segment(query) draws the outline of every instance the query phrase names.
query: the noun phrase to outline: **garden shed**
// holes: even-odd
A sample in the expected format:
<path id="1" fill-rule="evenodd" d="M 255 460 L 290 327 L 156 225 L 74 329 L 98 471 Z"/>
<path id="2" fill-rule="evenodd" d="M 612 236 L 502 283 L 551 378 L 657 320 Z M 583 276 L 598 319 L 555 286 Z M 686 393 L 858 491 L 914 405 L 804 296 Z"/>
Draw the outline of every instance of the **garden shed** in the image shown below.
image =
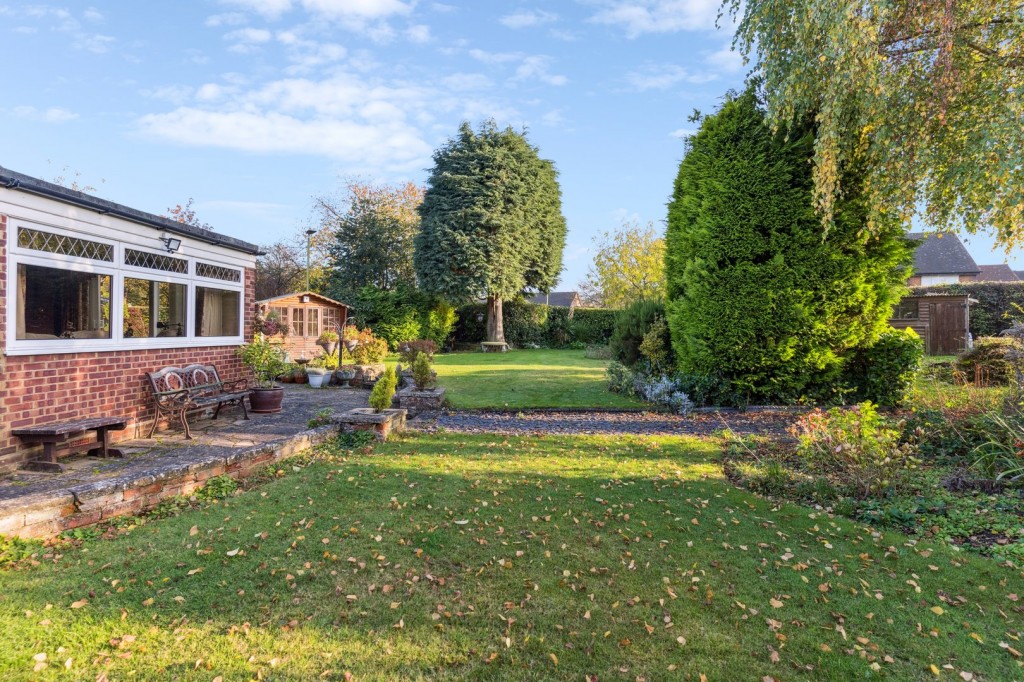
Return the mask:
<path id="1" fill-rule="evenodd" d="M 965 295 L 939 294 L 925 294 L 921 295 L 903 297 L 894 310 L 893 316 L 889 321 L 891 326 L 898 329 L 911 328 L 923 339 L 926 353 L 930 355 L 952 355 L 965 350 L 969 345 L 970 298 Z"/>
<path id="2" fill-rule="evenodd" d="M 256 302 L 257 313 L 263 317 L 272 316 L 288 328 L 288 334 L 276 338 L 288 355 L 288 359 L 295 360 L 302 358 L 312 359 L 324 351 L 316 342 L 322 332 L 330 330 L 338 333 L 339 338 L 348 318 L 349 306 L 312 291 L 303 291 L 261 300 Z"/>
<path id="3" fill-rule="evenodd" d="M 58 421 L 112 416 L 123 417 L 128 427 L 113 438 L 135 438 L 155 417 L 145 373 L 168 365 L 215 364 L 224 379 L 241 378 L 245 372 L 234 351 L 251 332 L 256 257 L 260 247 L 225 235 L 138 210 L 0 167 L 0 472 L 11 470 L 34 455 L 39 446 L 30 446 L 12 434 L 12 430 L 46 425 Z"/>

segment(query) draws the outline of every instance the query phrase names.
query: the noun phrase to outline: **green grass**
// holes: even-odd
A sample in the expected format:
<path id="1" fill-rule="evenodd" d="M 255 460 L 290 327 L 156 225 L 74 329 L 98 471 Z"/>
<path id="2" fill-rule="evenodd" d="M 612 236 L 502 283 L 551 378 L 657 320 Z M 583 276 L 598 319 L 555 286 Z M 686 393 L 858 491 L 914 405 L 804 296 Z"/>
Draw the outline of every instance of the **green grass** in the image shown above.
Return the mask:
<path id="1" fill-rule="evenodd" d="M 643 407 L 644 403 L 608 391 L 605 375 L 606 361 L 585 358 L 585 351 L 553 350 L 517 350 L 506 353 L 459 353 L 435 356 L 435 367 L 441 384 L 447 388 L 446 398 L 454 408 L 585 408 L 592 407 L 615 408 Z"/>
<path id="2" fill-rule="evenodd" d="M 728 485 L 720 476 L 715 443 L 679 438 L 522 437 L 410 436 L 369 451 L 333 453 L 254 490 L 179 516 L 147 523 L 112 540 L 99 539 L 53 550 L 36 564 L 0 574 L 0 679 L 82 679 L 293 680 L 328 679 L 383 680 L 579 680 L 746 679 L 937 679 L 959 680 L 963 670 L 982 680 L 1019 679 L 1024 670 L 1005 645 L 1020 651 L 1024 581 L 1018 571 L 889 532 L 885 534 L 807 508 L 769 502 Z M 32 672 L 41 653 L 47 667 Z"/>

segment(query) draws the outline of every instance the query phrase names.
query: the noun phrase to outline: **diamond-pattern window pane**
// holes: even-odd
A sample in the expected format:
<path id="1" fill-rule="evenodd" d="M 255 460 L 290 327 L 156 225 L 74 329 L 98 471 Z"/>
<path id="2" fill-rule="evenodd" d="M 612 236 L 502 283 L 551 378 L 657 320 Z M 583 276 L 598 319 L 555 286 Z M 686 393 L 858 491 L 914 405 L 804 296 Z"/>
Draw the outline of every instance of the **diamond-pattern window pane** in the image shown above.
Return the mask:
<path id="1" fill-rule="evenodd" d="M 198 276 L 233 282 L 241 282 L 240 270 L 215 265 L 206 263 L 198 262 L 196 272 Z"/>
<path id="2" fill-rule="evenodd" d="M 112 245 L 100 243 L 78 238 L 22 227 L 18 228 L 18 243 L 19 247 L 38 251 L 84 258 L 101 261 L 113 262 L 114 249 Z"/>
<path id="3" fill-rule="evenodd" d="M 126 265 L 181 274 L 187 274 L 188 270 L 188 261 L 163 255 L 156 254 L 130 249 L 125 249 L 125 253 L 124 260 Z"/>

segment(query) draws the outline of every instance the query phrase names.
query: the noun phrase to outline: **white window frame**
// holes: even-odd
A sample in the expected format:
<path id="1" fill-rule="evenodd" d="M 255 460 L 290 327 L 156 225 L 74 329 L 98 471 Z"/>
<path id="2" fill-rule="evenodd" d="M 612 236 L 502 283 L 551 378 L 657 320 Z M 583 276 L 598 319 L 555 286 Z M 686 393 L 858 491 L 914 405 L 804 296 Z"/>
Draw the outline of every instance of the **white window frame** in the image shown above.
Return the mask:
<path id="1" fill-rule="evenodd" d="M 192 257 L 179 253 L 171 254 L 128 241 L 123 242 L 38 222 L 8 216 L 7 235 L 7 327 L 5 349 L 6 355 L 67 354 L 127 350 L 228 346 L 236 346 L 244 343 L 245 302 L 244 269 L 226 264 L 220 266 L 240 271 L 240 283 L 196 276 L 196 260 L 212 263 L 208 254 Z M 17 285 L 18 264 L 32 265 L 107 275 L 111 275 L 110 317 L 111 339 L 17 339 L 18 292 Z M 179 337 L 123 337 L 124 281 L 126 277 L 187 285 L 186 335 Z M 235 336 L 207 337 L 196 336 L 195 323 L 196 288 L 200 286 L 239 292 L 239 334 Z M 113 262 L 100 261 L 18 247 L 17 232 L 19 227 L 112 245 L 114 249 Z M 187 273 L 181 274 L 126 265 L 124 261 L 125 248 L 160 255 L 170 255 L 189 262 Z"/>

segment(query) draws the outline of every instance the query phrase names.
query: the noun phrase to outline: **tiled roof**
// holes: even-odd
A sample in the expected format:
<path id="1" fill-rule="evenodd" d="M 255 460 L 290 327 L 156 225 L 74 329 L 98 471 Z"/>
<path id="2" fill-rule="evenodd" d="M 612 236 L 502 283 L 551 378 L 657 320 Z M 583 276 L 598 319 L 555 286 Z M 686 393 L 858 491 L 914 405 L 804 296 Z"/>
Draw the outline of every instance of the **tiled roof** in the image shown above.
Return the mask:
<path id="1" fill-rule="evenodd" d="M 981 271 L 957 235 L 950 233 L 908 233 L 908 237 L 919 241 L 915 254 L 914 273 L 918 275 L 966 274 L 977 274 Z"/>
<path id="2" fill-rule="evenodd" d="M 1017 274 L 1012 270 L 1008 264 L 994 264 L 992 265 L 980 265 L 981 274 L 976 279 L 976 281 L 1003 282 L 1008 282 L 1021 281 Z"/>

